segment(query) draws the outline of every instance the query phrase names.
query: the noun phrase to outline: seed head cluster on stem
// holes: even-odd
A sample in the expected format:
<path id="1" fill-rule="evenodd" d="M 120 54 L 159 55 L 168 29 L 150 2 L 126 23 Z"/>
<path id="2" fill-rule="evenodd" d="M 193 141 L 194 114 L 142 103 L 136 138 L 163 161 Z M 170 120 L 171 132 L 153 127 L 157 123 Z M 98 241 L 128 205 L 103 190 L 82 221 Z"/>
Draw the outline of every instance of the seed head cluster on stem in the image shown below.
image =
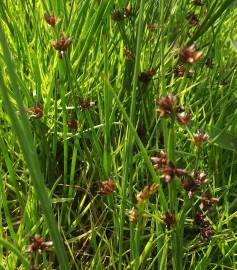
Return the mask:
<path id="1" fill-rule="evenodd" d="M 184 126 L 188 124 L 191 119 L 191 112 L 187 111 L 185 111 L 185 109 L 177 104 L 177 99 L 171 92 L 168 96 L 164 97 L 157 98 L 155 101 L 156 101 L 157 108 L 158 107 L 156 111 L 158 112 L 161 118 L 171 118 L 176 119 L 176 120 L 179 124 Z"/>

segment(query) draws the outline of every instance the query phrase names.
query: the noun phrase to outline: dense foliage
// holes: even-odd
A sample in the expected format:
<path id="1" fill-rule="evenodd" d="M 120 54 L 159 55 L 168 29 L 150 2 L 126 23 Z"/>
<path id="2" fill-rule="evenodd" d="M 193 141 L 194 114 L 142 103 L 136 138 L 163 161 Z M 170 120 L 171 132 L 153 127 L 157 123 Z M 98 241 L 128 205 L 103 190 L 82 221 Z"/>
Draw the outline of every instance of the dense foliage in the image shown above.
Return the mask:
<path id="1" fill-rule="evenodd" d="M 1 119 L 0 156 L 0 269 L 134 269 L 171 269 L 175 270 L 237 269 L 236 221 L 237 211 L 236 203 L 237 125 L 237 94 L 236 63 L 237 57 L 236 0 L 130 0 L 71 0 L 43 1 L 2 0 L 0 6 L 0 115 Z"/>

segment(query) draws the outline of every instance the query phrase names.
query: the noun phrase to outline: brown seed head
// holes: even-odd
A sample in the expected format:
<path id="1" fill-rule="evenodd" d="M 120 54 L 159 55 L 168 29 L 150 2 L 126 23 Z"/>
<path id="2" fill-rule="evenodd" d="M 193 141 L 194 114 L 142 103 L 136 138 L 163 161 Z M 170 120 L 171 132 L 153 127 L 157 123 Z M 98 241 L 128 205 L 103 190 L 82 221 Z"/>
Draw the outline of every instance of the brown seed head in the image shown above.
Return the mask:
<path id="1" fill-rule="evenodd" d="M 137 194 L 136 195 L 137 202 L 140 204 L 143 203 L 149 198 L 150 194 L 149 187 L 147 186 L 145 187 L 144 188 L 144 189 Z"/>
<path id="2" fill-rule="evenodd" d="M 166 165 L 167 161 L 167 153 L 163 151 L 161 151 L 155 156 L 150 158 L 153 164 L 153 165 L 156 169 L 160 169 L 161 168 L 165 165 Z"/>
<path id="3" fill-rule="evenodd" d="M 191 198 L 194 192 L 198 191 L 203 184 L 207 182 L 206 175 L 204 172 L 194 171 L 190 174 L 186 174 L 186 176 L 184 180 L 182 181 L 182 185 L 183 187 L 188 193 L 189 198 Z"/>
<path id="4" fill-rule="evenodd" d="M 65 38 L 63 34 L 62 34 L 60 38 L 56 41 L 52 42 L 52 47 L 59 52 L 59 58 L 62 58 L 65 51 L 72 43 L 74 38 L 70 37 L 66 39 Z"/>
<path id="5" fill-rule="evenodd" d="M 129 60 L 130 61 L 135 59 L 135 55 L 129 48 L 125 47 L 124 46 L 123 52 L 126 59 L 127 60 Z"/>
<path id="6" fill-rule="evenodd" d="M 163 175 L 161 177 L 166 183 L 170 183 L 174 178 L 176 175 L 176 168 L 173 162 L 172 161 L 168 161 L 167 165 L 165 166 L 167 167 L 162 168 L 161 171 Z"/>
<path id="7" fill-rule="evenodd" d="M 185 68 L 183 65 L 176 65 L 173 70 L 175 78 L 176 77 L 184 77 L 186 69 Z"/>
<path id="8" fill-rule="evenodd" d="M 155 183 L 153 183 L 150 187 L 149 189 L 150 195 L 156 193 L 159 187 L 159 185 Z"/>
<path id="9" fill-rule="evenodd" d="M 35 236 L 31 238 L 31 243 L 28 247 L 26 251 L 26 253 L 32 253 L 36 251 L 37 251 L 41 252 L 46 250 L 54 244 L 50 241 L 47 241 L 47 242 L 41 239 L 40 235 L 38 235 L 36 234 Z"/>
<path id="10" fill-rule="evenodd" d="M 203 241 L 209 241 L 212 237 L 214 235 L 214 231 L 212 227 L 210 226 L 206 226 L 208 227 L 201 227 L 200 232 L 201 237 Z"/>
<path id="11" fill-rule="evenodd" d="M 116 21 L 117 22 L 123 21 L 124 19 L 124 15 L 123 11 L 119 10 L 114 10 L 112 13 L 112 20 Z"/>
<path id="12" fill-rule="evenodd" d="M 79 124 L 77 120 L 73 119 L 69 119 L 67 122 L 69 129 L 74 130 L 72 131 L 76 131 L 78 128 Z"/>
<path id="13" fill-rule="evenodd" d="M 176 113 L 176 117 L 177 121 L 180 125 L 187 125 L 191 118 L 191 114 L 192 113 L 183 111 L 181 112 Z"/>
<path id="14" fill-rule="evenodd" d="M 196 62 L 202 57 L 203 53 L 201 51 L 197 51 L 196 47 L 197 46 L 193 45 L 189 47 L 184 47 L 180 48 L 179 55 L 180 62 L 181 61 L 190 64 L 194 64 Z"/>
<path id="15" fill-rule="evenodd" d="M 162 217 L 162 219 L 166 225 L 166 226 L 169 231 L 171 227 L 176 223 L 176 219 L 175 214 L 170 212 L 166 212 Z"/>
<path id="16" fill-rule="evenodd" d="M 119 10 L 117 9 L 112 12 L 112 20 L 116 21 L 117 22 L 125 21 L 123 20 L 126 19 L 132 16 L 132 7 L 130 3 L 128 3 L 128 5 L 126 7 L 121 10 Z"/>
<path id="17" fill-rule="evenodd" d="M 158 189 L 159 185 L 155 183 L 153 183 L 150 187 L 146 186 L 147 187 L 143 187 L 145 188 L 137 194 L 136 195 L 137 202 L 140 204 L 146 202 L 144 201 L 148 200 L 151 195 L 155 193 Z"/>
<path id="18" fill-rule="evenodd" d="M 188 192 L 188 197 L 191 198 L 194 192 L 198 190 L 199 187 L 198 186 L 197 187 L 193 178 L 189 176 L 188 176 L 182 181 L 182 185 L 184 189 Z"/>
<path id="19" fill-rule="evenodd" d="M 160 117 L 162 118 L 166 118 L 170 117 L 173 113 L 174 112 L 174 108 L 176 101 L 176 97 L 172 94 L 167 95 L 169 96 L 163 97 L 156 99 L 156 103 L 158 107 L 157 111 L 160 113 Z"/>
<path id="20" fill-rule="evenodd" d="M 202 210 L 207 208 L 219 202 L 219 199 L 217 198 L 212 197 L 210 192 L 207 190 L 204 194 L 204 196 L 202 197 L 200 205 L 199 206 L 201 210 L 202 208 Z"/>
<path id="21" fill-rule="evenodd" d="M 80 105 L 80 110 L 83 111 L 87 109 L 92 108 L 96 106 L 96 102 L 89 99 L 84 99 L 86 100 L 81 100 L 79 101 Z"/>
<path id="22" fill-rule="evenodd" d="M 148 84 L 156 73 L 156 70 L 155 69 L 151 69 L 147 71 L 145 71 L 140 73 L 139 78 L 140 81 L 146 84 Z"/>
<path id="23" fill-rule="evenodd" d="M 201 146 L 208 141 L 209 137 L 209 135 L 208 134 L 203 132 L 199 130 L 194 134 L 193 135 L 193 141 L 195 145 L 200 146 Z"/>
<path id="24" fill-rule="evenodd" d="M 199 20 L 196 14 L 194 13 L 189 13 L 186 17 L 187 20 L 190 26 L 197 26 L 199 24 Z"/>
<path id="25" fill-rule="evenodd" d="M 127 215 L 130 222 L 132 223 L 136 223 L 138 218 L 138 212 L 136 208 L 134 206 L 132 209 L 128 211 Z"/>
<path id="26" fill-rule="evenodd" d="M 31 108 L 27 109 L 28 112 L 32 113 L 29 118 L 32 120 L 35 120 L 41 118 L 43 115 L 43 105 L 40 103 L 39 102 L 36 106 Z"/>
<path id="27" fill-rule="evenodd" d="M 205 218 L 204 214 L 200 211 L 198 211 L 195 216 L 194 221 L 196 224 L 200 226 L 200 233 L 202 240 L 206 241 L 210 240 L 214 233 L 214 231 L 209 221 Z"/>
<path id="28" fill-rule="evenodd" d="M 100 184 L 99 194 L 104 196 L 109 195 L 114 192 L 116 187 L 114 181 L 111 179 L 103 181 Z"/>
<path id="29" fill-rule="evenodd" d="M 198 225 L 203 226 L 205 219 L 205 215 L 200 211 L 199 210 L 196 214 L 194 219 L 194 223 Z"/>
<path id="30" fill-rule="evenodd" d="M 57 21 L 57 17 L 52 15 L 46 14 L 44 16 L 45 21 L 50 25 L 54 27 L 56 25 Z"/>

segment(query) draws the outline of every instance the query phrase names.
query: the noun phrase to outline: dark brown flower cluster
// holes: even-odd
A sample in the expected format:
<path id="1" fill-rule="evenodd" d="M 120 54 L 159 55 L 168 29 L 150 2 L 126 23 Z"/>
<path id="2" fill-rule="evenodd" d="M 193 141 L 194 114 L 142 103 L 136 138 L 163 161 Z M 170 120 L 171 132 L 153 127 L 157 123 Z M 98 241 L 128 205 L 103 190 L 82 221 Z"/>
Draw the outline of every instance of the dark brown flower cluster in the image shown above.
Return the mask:
<path id="1" fill-rule="evenodd" d="M 192 78 L 193 76 L 193 72 L 189 70 L 187 70 L 185 66 L 182 63 L 181 65 L 179 64 L 175 66 L 174 65 L 173 72 L 175 77 L 181 77 Z"/>
<path id="2" fill-rule="evenodd" d="M 52 47 L 59 52 L 59 58 L 62 59 L 62 58 L 64 54 L 64 53 L 72 43 L 73 42 L 73 38 L 71 37 L 65 38 L 63 34 L 61 34 L 61 37 L 57 40 L 52 43 Z"/>
<path id="3" fill-rule="evenodd" d="M 68 128 L 73 131 L 77 131 L 79 124 L 79 122 L 77 120 L 73 119 L 69 119 L 67 122 Z"/>
<path id="4" fill-rule="evenodd" d="M 208 141 L 209 137 L 209 135 L 208 134 L 203 132 L 200 130 L 197 131 L 197 132 L 193 134 L 193 143 L 197 146 L 201 146 Z"/>
<path id="5" fill-rule="evenodd" d="M 57 24 L 58 20 L 58 18 L 57 17 L 53 15 L 45 14 L 44 17 L 45 21 L 51 26 L 53 27 Z"/>
<path id="6" fill-rule="evenodd" d="M 193 27 L 198 25 L 199 24 L 199 20 L 198 16 L 194 13 L 192 13 L 194 12 L 190 13 L 186 16 L 187 22 L 188 20 L 189 25 Z"/>
<path id="7" fill-rule="evenodd" d="M 158 107 L 157 111 L 159 112 L 161 118 L 166 118 L 170 117 L 174 114 L 175 110 L 176 98 L 172 93 L 168 95 L 169 96 L 158 98 L 156 100 L 156 104 Z"/>
<path id="8" fill-rule="evenodd" d="M 38 103 L 35 107 L 29 108 L 28 107 L 27 111 L 32 114 L 29 116 L 30 120 L 35 120 L 41 118 L 42 118 L 43 114 L 43 105 L 40 103 Z"/>
<path id="9" fill-rule="evenodd" d="M 167 153 L 161 150 L 161 151 L 156 154 L 156 156 L 150 158 L 152 162 L 155 169 L 160 169 L 167 164 Z"/>
<path id="10" fill-rule="evenodd" d="M 120 22 L 127 18 L 131 17 L 132 15 L 132 8 L 130 4 L 129 3 L 126 7 L 120 10 L 117 10 L 117 9 L 112 12 L 112 19 L 117 22 Z"/>
<path id="11" fill-rule="evenodd" d="M 96 106 L 96 102 L 89 99 L 85 99 L 83 100 L 79 100 L 80 111 L 82 111 L 86 110 L 90 108 L 92 108 Z"/>
<path id="12" fill-rule="evenodd" d="M 160 151 L 155 157 L 151 157 L 151 161 L 152 161 L 154 167 L 162 173 L 161 179 L 165 180 L 164 181 L 164 182 L 169 183 L 177 176 L 178 177 L 180 177 L 188 175 L 188 174 L 185 169 L 177 168 L 175 165 L 172 161 L 167 160 L 167 155 L 164 151 Z"/>
<path id="13" fill-rule="evenodd" d="M 124 55 L 127 61 L 128 59 L 130 61 L 135 59 L 135 54 L 129 49 L 130 48 L 124 47 L 123 52 Z"/>
<path id="14" fill-rule="evenodd" d="M 167 118 L 171 117 L 175 118 L 180 125 L 187 125 L 191 118 L 191 114 L 190 112 L 186 112 L 184 108 L 180 106 L 176 106 L 176 97 L 172 94 L 167 95 L 169 96 L 158 98 L 156 100 L 156 104 L 158 107 L 157 111 L 159 112 L 161 118 Z"/>
<path id="15" fill-rule="evenodd" d="M 159 185 L 155 183 L 153 184 L 149 187 L 147 186 L 141 191 L 136 195 L 137 202 L 140 203 L 144 203 L 147 199 L 148 201 L 149 197 L 157 191 L 159 186 Z"/>
<path id="16" fill-rule="evenodd" d="M 151 69 L 146 71 L 141 72 L 138 78 L 139 78 L 139 80 L 145 84 L 148 84 L 151 80 L 156 74 L 156 70 L 155 69 Z"/>
<path id="17" fill-rule="evenodd" d="M 198 191 L 203 184 L 207 182 L 206 175 L 204 172 L 194 171 L 192 173 L 188 174 L 186 174 L 184 180 L 182 181 L 182 185 L 184 189 L 188 192 L 188 197 L 191 198 L 194 192 Z"/>
<path id="18" fill-rule="evenodd" d="M 167 183 L 171 182 L 176 176 L 179 177 L 185 176 L 187 174 L 186 170 L 180 168 L 176 168 L 175 164 L 171 161 L 168 161 L 165 167 L 161 169 L 162 174 L 161 178 Z"/>
<path id="19" fill-rule="evenodd" d="M 103 196 L 105 196 L 109 195 L 114 192 L 116 188 L 114 180 L 110 178 L 111 179 L 106 180 L 101 182 L 100 185 L 99 191 L 98 193 Z"/>
<path id="20" fill-rule="evenodd" d="M 39 234 L 38 236 L 37 233 L 35 236 L 31 238 L 31 243 L 27 248 L 26 253 L 32 253 L 37 251 L 41 253 L 42 251 L 46 251 L 47 250 L 51 247 L 52 247 L 53 243 L 52 241 L 46 241 L 42 240 L 42 239 Z"/>
<path id="21" fill-rule="evenodd" d="M 168 230 L 170 230 L 172 226 L 174 226 L 176 222 L 176 218 L 174 213 L 168 212 L 166 212 L 162 217 L 162 219 L 164 222 Z"/>
<path id="22" fill-rule="evenodd" d="M 185 69 L 184 65 L 176 65 L 173 70 L 175 78 L 176 77 L 183 77 L 185 76 L 186 68 Z"/>
<path id="23" fill-rule="evenodd" d="M 188 121 L 189 122 L 191 118 L 191 112 L 186 112 L 184 108 L 179 106 L 178 108 L 177 106 L 175 113 L 177 122 L 181 125 L 187 125 Z"/>
<path id="24" fill-rule="evenodd" d="M 202 240 L 207 241 L 209 241 L 214 234 L 214 231 L 210 223 L 206 218 L 204 214 L 200 211 L 199 210 L 196 214 L 194 221 L 196 224 L 200 226 L 200 233 Z"/>
<path id="25" fill-rule="evenodd" d="M 211 194 L 208 190 L 206 191 L 205 192 L 203 196 L 202 195 L 200 206 L 199 204 L 200 209 L 202 209 L 203 210 L 208 208 L 219 202 L 219 199 L 214 197 L 213 198 Z"/>
<path id="26" fill-rule="evenodd" d="M 193 64 L 199 60 L 202 56 L 204 54 L 200 51 L 198 51 L 195 45 L 193 45 L 189 47 L 181 47 L 179 53 L 179 57 L 180 61 L 184 63 Z"/>
<path id="27" fill-rule="evenodd" d="M 150 158 L 152 162 L 155 169 L 162 173 L 161 179 L 166 183 L 170 183 L 176 177 L 181 178 L 183 188 L 188 192 L 189 199 L 190 198 L 191 198 L 194 192 L 198 191 L 203 184 L 207 182 L 206 175 L 205 173 L 197 171 L 193 171 L 192 173 L 187 172 L 186 170 L 181 168 L 177 168 L 173 162 L 167 159 L 167 155 L 164 151 L 160 151 L 160 152 L 156 154 L 156 156 Z M 208 203 L 208 199 L 206 195 L 206 204 Z M 205 196 L 203 199 L 203 203 L 204 205 Z"/>

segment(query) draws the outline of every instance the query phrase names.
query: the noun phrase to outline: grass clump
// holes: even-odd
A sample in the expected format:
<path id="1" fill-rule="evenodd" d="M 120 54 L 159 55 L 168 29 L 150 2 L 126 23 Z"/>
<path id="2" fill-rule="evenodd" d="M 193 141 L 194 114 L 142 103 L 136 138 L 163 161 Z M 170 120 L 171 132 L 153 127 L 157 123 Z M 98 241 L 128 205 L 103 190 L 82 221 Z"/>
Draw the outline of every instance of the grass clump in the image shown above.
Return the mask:
<path id="1" fill-rule="evenodd" d="M 236 269 L 236 200 L 235 191 L 237 138 L 236 133 L 236 46 L 237 34 L 235 30 L 236 2 L 231 0 L 211 1 L 163 1 L 95 1 L 2 1 L 0 8 L 0 113 L 2 125 L 0 143 L 1 158 L 0 195 L 0 269 L 176 269 Z"/>

